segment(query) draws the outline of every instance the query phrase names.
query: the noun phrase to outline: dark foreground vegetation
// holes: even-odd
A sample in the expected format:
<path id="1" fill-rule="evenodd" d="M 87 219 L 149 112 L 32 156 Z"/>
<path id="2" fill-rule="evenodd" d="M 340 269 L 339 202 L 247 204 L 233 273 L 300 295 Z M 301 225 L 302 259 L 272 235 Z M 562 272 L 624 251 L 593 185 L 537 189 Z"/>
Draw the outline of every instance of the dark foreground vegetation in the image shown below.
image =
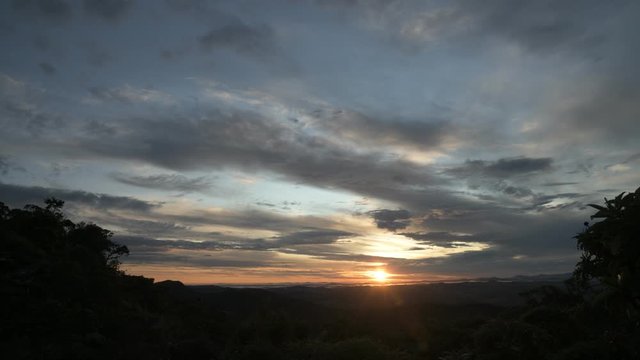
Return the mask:
<path id="1" fill-rule="evenodd" d="M 119 270 L 119 257 L 128 253 L 127 248 L 111 241 L 111 233 L 94 224 L 74 223 L 64 217 L 60 200 L 48 199 L 45 208 L 29 205 L 22 209 L 10 209 L 0 203 L 0 350 L 5 359 L 408 359 L 640 359 L 640 189 L 633 193 L 619 196 L 596 208 L 597 221 L 575 237 L 583 255 L 572 277 L 564 283 L 548 283 L 535 287 L 530 283 L 503 283 L 497 282 L 387 287 L 253 289 L 235 289 L 216 287 L 187 287 L 175 281 L 157 282 L 143 277 L 126 275 Z M 520 292 L 522 301 L 513 300 L 514 294 Z"/>

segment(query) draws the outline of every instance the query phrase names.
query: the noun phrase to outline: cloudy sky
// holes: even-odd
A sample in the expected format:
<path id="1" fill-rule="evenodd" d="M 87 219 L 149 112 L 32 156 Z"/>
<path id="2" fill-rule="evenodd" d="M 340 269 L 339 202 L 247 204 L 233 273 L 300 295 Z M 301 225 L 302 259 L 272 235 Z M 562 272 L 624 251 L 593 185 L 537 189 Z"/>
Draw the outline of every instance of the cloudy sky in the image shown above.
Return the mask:
<path id="1" fill-rule="evenodd" d="M 66 201 L 66 213 L 75 220 L 90 220 L 115 232 L 115 240 L 131 248 L 124 265 L 129 273 L 195 283 L 360 282 L 377 269 L 386 269 L 395 281 L 408 281 L 571 272 L 578 256 L 573 237 L 592 213 L 586 205 L 640 186 L 640 2 L 634 1 L 278 1 L 6 0 L 0 6 L 0 201 L 19 207 L 53 195 Z"/>

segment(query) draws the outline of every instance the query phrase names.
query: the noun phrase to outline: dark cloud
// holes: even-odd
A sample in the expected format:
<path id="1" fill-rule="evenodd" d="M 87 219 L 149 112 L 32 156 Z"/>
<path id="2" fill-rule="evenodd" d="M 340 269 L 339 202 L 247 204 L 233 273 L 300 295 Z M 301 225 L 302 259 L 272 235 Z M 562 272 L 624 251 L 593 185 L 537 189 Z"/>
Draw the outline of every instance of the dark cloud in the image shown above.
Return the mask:
<path id="1" fill-rule="evenodd" d="M 145 238 L 127 237 L 114 237 L 115 241 L 123 244 L 130 248 L 131 254 L 123 259 L 123 263 L 139 264 L 156 264 L 169 267 L 175 266 L 182 267 L 186 266 L 193 267 L 222 267 L 245 268 L 268 267 L 274 266 L 281 267 L 287 267 L 291 265 L 277 260 L 275 252 L 243 250 L 243 256 L 239 256 L 236 250 L 226 250 L 233 255 L 227 255 L 220 251 L 225 249 L 218 249 L 214 243 L 204 242 L 196 242 L 180 240 L 158 240 Z"/>
<path id="2" fill-rule="evenodd" d="M 503 182 L 499 182 L 497 188 L 497 190 L 509 196 L 517 198 L 521 198 L 526 197 L 533 196 L 534 194 L 532 190 L 524 187 L 516 186 L 511 185 Z"/>
<path id="3" fill-rule="evenodd" d="M 0 133 L 5 137 L 3 143 L 32 141 L 36 139 L 43 140 L 39 144 L 45 143 L 42 138 L 56 134 L 60 134 L 61 129 L 65 128 L 65 119 L 61 113 L 47 109 L 41 104 L 45 101 L 43 97 L 46 93 L 43 89 L 15 79 L 0 72 Z"/>
<path id="4" fill-rule="evenodd" d="M 267 25 L 260 25 L 252 26 L 239 21 L 232 24 L 226 25 L 209 31 L 198 38 L 199 43 L 204 50 L 215 50 L 219 48 L 229 49 L 240 54 L 256 57 L 268 57 L 277 53 L 277 48 L 273 29 Z"/>
<path id="5" fill-rule="evenodd" d="M 127 104 L 131 104 L 135 102 L 135 99 L 130 95 L 133 95 L 129 93 L 120 88 L 108 88 L 95 86 L 88 89 L 89 92 L 93 97 L 102 101 L 112 101 L 119 102 Z"/>
<path id="6" fill-rule="evenodd" d="M 203 177 L 189 178 L 179 174 L 161 174 L 146 176 L 134 176 L 121 173 L 112 173 L 112 178 L 119 182 L 130 185 L 139 187 L 164 190 L 173 191 L 189 192 L 206 191 L 211 187 L 210 181 Z"/>
<path id="7" fill-rule="evenodd" d="M 227 250 L 266 251 L 286 251 L 287 248 L 294 248 L 302 246 L 319 245 L 326 245 L 333 244 L 340 240 L 353 235 L 352 233 L 328 229 L 317 229 L 313 230 L 306 230 L 292 233 L 267 239 L 245 239 L 217 234 L 213 234 L 215 239 L 210 239 L 202 241 L 182 240 L 160 240 L 142 236 L 116 236 L 119 241 L 128 246 L 133 246 L 141 251 L 148 252 L 166 251 L 172 249 L 197 250 L 210 250 L 214 251 Z M 299 249 L 293 252 L 300 253 Z M 312 249 L 309 254 L 315 253 Z M 163 236 L 159 232 L 157 236 Z M 308 254 L 304 250 L 302 253 Z"/>
<path id="8" fill-rule="evenodd" d="M 0 155 L 0 175 L 6 175 L 10 173 L 11 172 L 17 172 L 26 173 L 26 169 L 18 164 L 15 160 L 8 156 Z"/>
<path id="9" fill-rule="evenodd" d="M 47 188 L 34 186 L 23 186 L 0 183 L 0 196 L 2 201 L 15 207 L 20 207 L 29 204 L 42 204 L 44 199 L 51 197 L 55 197 L 70 203 L 76 203 L 81 205 L 88 206 L 105 211 L 111 209 L 130 210 L 146 212 L 158 206 L 158 204 L 148 202 L 129 197 L 115 196 L 93 193 L 82 191 Z"/>
<path id="10" fill-rule="evenodd" d="M 276 205 L 271 203 L 263 202 L 257 202 L 254 204 L 261 206 L 268 207 L 272 207 L 270 208 L 276 207 Z"/>
<path id="11" fill-rule="evenodd" d="M 11 168 L 11 165 L 7 156 L 0 155 L 0 174 L 5 175 L 8 173 Z"/>
<path id="12" fill-rule="evenodd" d="M 160 52 L 160 57 L 164 60 L 171 61 L 169 60 L 174 60 L 185 55 L 188 51 L 189 50 L 175 50 L 177 49 L 171 50 L 166 49 L 161 51 Z"/>
<path id="13" fill-rule="evenodd" d="M 100 223 L 107 227 L 113 225 L 125 229 L 126 233 L 144 236 L 153 236 L 165 238 L 169 238 L 178 236 L 183 237 L 190 235 L 198 235 L 190 231 L 189 227 L 171 222 L 148 220 L 144 220 L 115 216 L 117 217 L 108 216 L 100 218 Z"/>
<path id="14" fill-rule="evenodd" d="M 27 11 L 53 19 L 60 20 L 68 19 L 72 13 L 72 9 L 69 3 L 64 0 L 14 0 L 12 3 L 13 8 L 20 11 Z"/>
<path id="15" fill-rule="evenodd" d="M 629 167 L 628 163 L 629 164 L 632 164 L 639 161 L 640 159 L 640 153 L 633 153 L 625 158 L 623 161 L 614 163 L 608 164 L 604 166 L 604 169 L 608 170 L 616 166 L 624 166 Z"/>
<path id="16" fill-rule="evenodd" d="M 439 118 L 410 120 L 392 119 L 382 119 L 365 115 L 358 112 L 341 109 L 327 111 L 323 110 L 316 110 L 312 114 L 322 120 L 319 126 L 326 128 L 336 136 L 351 143 L 376 147 L 381 145 L 410 146 L 425 149 L 434 149 L 441 145 L 446 139 L 455 137 L 457 130 L 451 121 Z"/>
<path id="17" fill-rule="evenodd" d="M 481 241 L 482 238 L 477 236 L 466 234 L 456 234 L 444 231 L 438 232 L 425 232 L 427 233 L 415 232 L 401 233 L 401 235 L 406 236 L 415 240 L 421 244 L 441 247 L 452 248 L 463 247 L 468 246 L 468 242 L 476 241 Z"/>
<path id="18" fill-rule="evenodd" d="M 127 98 L 123 96 L 118 92 L 111 89 L 106 88 L 102 87 L 94 86 L 88 89 L 89 93 L 95 98 L 103 101 L 108 100 L 114 100 L 127 103 L 131 102 Z"/>
<path id="19" fill-rule="evenodd" d="M 140 252 L 160 252 L 167 251 L 171 249 L 198 250 L 221 250 L 223 249 L 218 242 L 210 241 L 199 241 L 177 240 L 160 240 L 153 238 L 141 236 L 135 236 L 115 235 L 114 240 L 131 248 L 136 249 Z"/>
<path id="20" fill-rule="evenodd" d="M 378 209 L 380 210 L 375 210 L 368 213 L 374 220 L 378 228 L 394 231 L 405 228 L 410 225 L 411 221 L 411 215 L 409 211 L 404 209 L 395 210 L 383 209 Z"/>
<path id="21" fill-rule="evenodd" d="M 557 186 L 576 185 L 580 183 L 578 182 L 547 182 L 549 183 L 545 183 L 541 184 L 542 186 L 551 187 Z"/>
<path id="22" fill-rule="evenodd" d="M 50 50 L 52 47 L 52 42 L 49 37 L 43 34 L 38 34 L 33 38 L 32 43 L 34 47 L 35 48 L 39 50 L 44 52 Z"/>
<path id="23" fill-rule="evenodd" d="M 280 247 L 302 245 L 331 244 L 341 239 L 354 235 L 355 234 L 343 231 L 326 229 L 320 230 L 308 230 L 296 232 L 278 237 L 274 242 Z"/>
<path id="24" fill-rule="evenodd" d="M 490 174 L 494 174 L 497 176 L 515 174 L 524 174 L 534 172 L 549 170 L 552 163 L 552 158 L 533 158 L 519 157 L 517 158 L 510 158 L 500 159 L 496 162 L 487 166 L 486 171 Z"/>
<path id="25" fill-rule="evenodd" d="M 217 211 L 213 212 L 209 211 L 199 210 L 186 211 L 179 214 L 165 215 L 156 214 L 157 218 L 163 221 L 168 222 L 184 224 L 190 226 L 218 225 L 227 226 L 232 228 L 269 230 L 284 234 L 292 233 L 305 230 L 322 229 L 329 228 L 337 225 L 334 221 L 322 217 L 312 216 L 287 216 L 271 211 L 266 211 L 251 209 L 240 211 Z"/>
<path id="26" fill-rule="evenodd" d="M 613 5 L 594 0 L 588 1 L 566 1 L 560 2 L 549 0 L 530 2 L 513 2 L 505 0 L 495 0 L 480 4 L 461 2 L 460 11 L 464 14 L 474 16 L 481 32 L 488 32 L 516 42 L 533 51 L 553 51 L 571 49 L 583 51 L 599 44 L 602 40 L 601 28 L 592 22 L 595 18 L 605 19 L 620 10 L 615 8 L 625 3 L 623 2 Z"/>
<path id="27" fill-rule="evenodd" d="M 493 162 L 478 160 L 467 160 L 463 166 L 448 169 L 447 172 L 456 176 L 462 177 L 481 176 L 485 176 L 497 178 L 506 178 L 521 175 L 528 175 L 534 173 L 548 171 L 552 169 L 552 164 L 553 160 L 550 158 L 538 158 L 514 157 L 512 158 L 503 158 Z"/>
<path id="28" fill-rule="evenodd" d="M 206 0 L 164 0 L 169 7 L 169 8 L 175 11 L 182 11 L 201 10 L 205 9 L 207 4 Z"/>
<path id="29" fill-rule="evenodd" d="M 640 152 L 636 152 L 638 153 L 635 153 L 626 158 L 623 162 L 624 164 L 629 163 L 635 162 L 639 160 L 640 160 Z"/>
<path id="30" fill-rule="evenodd" d="M 620 64 L 618 69 L 606 69 L 611 72 L 607 80 L 603 80 L 590 84 L 576 84 L 576 92 L 583 86 L 591 86 L 590 91 L 578 93 L 573 103 L 569 106 L 550 114 L 558 121 L 540 132 L 540 137 L 549 136 L 565 138 L 570 138 L 574 134 L 580 134 L 595 141 L 611 144 L 615 143 L 631 146 L 635 144 L 640 134 L 640 124 L 637 120 L 640 116 L 640 72 L 632 70 L 628 65 Z M 640 42 L 637 43 L 631 51 L 640 54 Z"/>
<path id="31" fill-rule="evenodd" d="M 577 208 L 583 206 L 581 202 L 577 201 L 579 199 L 585 197 L 585 194 L 575 193 L 560 193 L 556 194 L 552 194 L 544 195 L 540 194 L 535 196 L 532 205 L 527 209 L 540 211 L 543 210 L 556 209 Z"/>
<path id="32" fill-rule="evenodd" d="M 298 202 L 284 201 L 277 204 L 261 201 L 257 201 L 259 202 L 255 202 L 256 205 L 271 208 L 277 208 L 283 210 L 290 210 L 293 206 L 297 206 L 301 204 Z"/>
<path id="33" fill-rule="evenodd" d="M 20 119 L 21 123 L 14 123 L 9 126 L 18 126 L 11 129 L 26 133 L 32 137 L 38 138 L 42 135 L 53 133 L 63 127 L 64 121 L 60 115 L 44 111 L 28 103 L 20 101 L 13 101 L 10 99 L 4 99 L 4 101 L 0 100 L 0 110 L 4 116 L 0 121 L 7 122 Z M 14 133 L 13 136 L 19 135 Z"/>
<path id="34" fill-rule="evenodd" d="M 471 251 L 454 254 L 444 257 L 406 261 L 394 261 L 391 266 L 393 270 L 403 273 L 411 273 L 416 272 L 423 273 L 464 276 L 470 278 L 474 278 L 490 276 L 512 276 L 516 274 L 529 275 L 570 273 L 578 259 L 578 254 L 559 253 L 551 255 L 528 255 L 499 248 L 494 248 L 481 251 Z"/>
<path id="35" fill-rule="evenodd" d="M 83 0 L 83 7 L 86 13 L 111 21 L 119 19 L 126 14 L 133 4 L 133 0 Z"/>
<path id="36" fill-rule="evenodd" d="M 38 65 L 43 72 L 47 75 L 54 75 L 56 72 L 56 68 L 52 65 L 46 62 L 42 62 L 38 64 Z"/>
<path id="37" fill-rule="evenodd" d="M 583 212 L 560 208 L 549 208 L 542 212 L 535 212 L 519 209 L 501 207 L 493 205 L 483 209 L 473 210 L 469 209 L 452 211 L 445 213 L 434 212 L 425 216 L 422 225 L 434 232 L 447 232 L 455 234 L 472 234 L 474 241 L 489 244 L 497 251 L 524 253 L 532 255 L 577 254 L 575 243 L 572 238 L 581 228 L 583 223 L 587 217 Z"/>
<path id="38" fill-rule="evenodd" d="M 591 0 L 584 1 L 574 0 L 560 2 L 549 0 L 526 2 L 515 2 L 507 0 L 494 0 L 479 2 L 461 0 L 439 3 L 429 11 L 424 11 L 425 2 L 397 0 L 385 1 L 356 1 L 328 1 L 334 6 L 341 4 L 355 16 L 367 18 L 378 26 L 373 27 L 377 32 L 381 28 L 387 31 L 381 31 L 383 36 L 391 36 L 400 47 L 414 51 L 438 41 L 461 42 L 469 46 L 475 46 L 486 43 L 497 38 L 517 44 L 534 53 L 545 54 L 568 51 L 595 56 L 607 38 L 607 32 L 612 20 L 622 11 L 634 11 L 634 2 L 625 0 L 606 2 Z M 324 6 L 328 2 L 321 1 Z"/>
<path id="39" fill-rule="evenodd" d="M 100 122 L 98 121 L 92 120 L 84 125 L 84 131 L 94 136 L 111 136 L 115 135 L 117 131 L 114 127 L 107 123 Z"/>
<path id="40" fill-rule="evenodd" d="M 99 45 L 93 42 L 88 44 L 87 49 L 87 62 L 91 65 L 97 67 L 102 67 L 108 64 L 114 60 L 114 56 L 111 55 L 108 51 L 104 49 Z"/>

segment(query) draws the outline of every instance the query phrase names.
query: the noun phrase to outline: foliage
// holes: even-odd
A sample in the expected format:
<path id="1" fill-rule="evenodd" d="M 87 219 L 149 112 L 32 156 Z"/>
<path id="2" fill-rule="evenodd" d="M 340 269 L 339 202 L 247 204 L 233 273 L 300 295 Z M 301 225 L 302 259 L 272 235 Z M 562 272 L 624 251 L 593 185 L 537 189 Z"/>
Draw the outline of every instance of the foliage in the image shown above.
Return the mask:
<path id="1" fill-rule="evenodd" d="M 576 236 L 578 247 L 583 253 L 580 260 L 575 269 L 574 276 L 585 286 L 589 285 L 590 280 L 597 279 L 605 288 L 606 293 L 605 298 L 613 306 L 617 307 L 629 316 L 637 316 L 640 309 L 640 188 L 633 193 L 623 193 L 610 200 L 605 199 L 604 206 L 589 204 L 598 211 L 590 218 L 602 220 L 587 227 L 585 231 Z"/>
<path id="2" fill-rule="evenodd" d="M 0 283 L 5 306 L 0 310 L 3 326 L 1 335 L 3 340 L 12 340 L 6 350 L 12 349 L 18 358 L 27 348 L 32 355 L 46 352 L 55 358 L 57 351 L 61 354 L 69 349 L 58 349 L 58 344 L 73 337 L 87 336 L 94 342 L 103 341 L 103 336 L 96 332 L 103 317 L 108 317 L 109 302 L 114 300 L 116 284 L 120 278 L 119 257 L 128 254 L 128 248 L 111 241 L 112 233 L 94 224 L 86 223 L 75 223 L 65 217 L 62 211 L 63 201 L 51 198 L 45 201 L 46 207 L 28 205 L 23 209 L 10 209 L 0 202 Z"/>

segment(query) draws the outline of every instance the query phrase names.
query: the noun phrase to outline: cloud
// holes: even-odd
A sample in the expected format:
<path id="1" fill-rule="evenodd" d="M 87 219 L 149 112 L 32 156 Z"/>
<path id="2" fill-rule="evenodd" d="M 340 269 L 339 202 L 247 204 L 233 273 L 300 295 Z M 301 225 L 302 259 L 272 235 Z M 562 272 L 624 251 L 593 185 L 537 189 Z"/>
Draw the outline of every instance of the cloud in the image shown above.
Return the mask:
<path id="1" fill-rule="evenodd" d="M 329 245 L 358 234 L 331 228 L 340 224 L 328 219 L 310 216 L 287 216 L 255 210 L 229 211 L 192 210 L 175 214 L 155 212 L 159 205 L 128 197 L 122 197 L 78 191 L 4 184 L 0 183 L 0 201 L 15 207 L 20 207 L 26 204 L 42 204 L 43 200 L 49 197 L 55 197 L 65 201 L 69 213 L 76 216 L 85 212 L 87 207 L 98 211 L 82 216 L 86 220 L 90 220 L 108 228 L 115 228 L 119 237 L 140 239 L 140 237 L 147 238 L 144 243 L 146 251 L 153 247 L 186 249 L 274 251 L 290 248 Z M 270 237 L 254 238 L 239 237 L 228 233 L 194 230 L 194 229 L 219 225 L 226 229 L 243 230 L 268 230 L 279 234 Z M 163 239 L 152 243 L 149 237 L 159 237 Z M 319 250 L 308 248 L 311 253 Z M 112 210 L 128 210 L 125 213 Z M 134 240 L 132 245 L 141 245 Z"/>
<path id="2" fill-rule="evenodd" d="M 13 78 L 7 75 L 0 73 L 0 125 L 0 133 L 4 134 L 7 142 L 24 136 L 28 139 L 32 140 L 39 137 L 44 134 L 52 134 L 61 128 L 64 121 L 59 113 L 44 109 L 42 103 L 46 101 L 46 93 L 43 89 Z"/>
<path id="3" fill-rule="evenodd" d="M 312 229 L 327 229 L 340 227 L 333 219 L 316 216 L 286 216 L 276 212 L 251 209 L 241 210 L 200 210 L 182 211 L 176 214 L 156 214 L 156 218 L 160 219 L 163 221 L 183 224 L 188 226 L 221 225 L 231 228 L 268 230 L 284 234 L 289 233 Z"/>
<path id="4" fill-rule="evenodd" d="M 362 146 L 368 146 L 378 148 L 382 145 L 404 147 L 408 146 L 428 150 L 437 149 L 449 139 L 455 138 L 457 134 L 457 128 L 448 120 L 439 118 L 414 120 L 384 119 L 368 116 L 359 112 L 343 109 L 323 110 L 314 110 L 313 115 L 322 121 L 317 125 L 321 128 L 325 128 L 344 141 Z"/>
<path id="5" fill-rule="evenodd" d="M 164 119 L 160 117 L 149 119 L 140 117 L 133 121 L 110 121 L 113 126 L 125 128 L 127 132 L 118 132 L 108 138 L 92 134 L 75 140 L 73 148 L 83 148 L 88 157 L 97 155 L 130 160 L 136 159 L 174 170 L 224 168 L 231 167 L 251 171 L 261 169 L 283 175 L 292 181 L 299 181 L 324 188 L 337 188 L 398 201 L 420 201 L 422 190 L 433 194 L 435 203 L 441 198 L 451 196 L 424 189 L 438 180 L 425 168 L 396 159 L 388 160 L 380 157 L 378 153 L 360 153 L 351 147 L 335 143 L 332 138 L 309 133 L 295 124 L 279 121 L 252 112 L 236 111 L 219 112 L 213 111 L 197 119 L 180 116 Z"/>
<path id="6" fill-rule="evenodd" d="M 26 204 L 42 204 L 43 200 L 49 197 L 55 197 L 70 203 L 76 203 L 97 209 L 106 210 L 112 209 L 142 211 L 143 212 L 149 211 L 159 206 L 158 204 L 144 201 L 129 197 L 107 195 L 75 190 L 70 190 L 47 188 L 35 186 L 25 186 L 0 183 L 0 193 L 1 201 L 5 202 L 15 207 L 20 207 Z"/>
<path id="7" fill-rule="evenodd" d="M 172 222 L 157 220 L 144 220 L 120 216 L 112 214 L 105 214 L 99 218 L 100 223 L 107 227 L 114 226 L 124 230 L 125 233 L 130 235 L 151 236 L 160 237 L 164 239 L 170 238 L 181 237 L 185 238 L 190 237 L 200 238 L 202 235 L 206 236 L 207 234 L 199 234 L 191 230 L 190 227 Z"/>
<path id="8" fill-rule="evenodd" d="M 557 204 L 541 197 L 538 208 L 530 208 L 537 194 L 526 195 L 531 203 L 515 204 L 492 200 L 480 200 L 442 188 L 448 184 L 430 167 L 383 156 L 383 149 L 363 149 L 340 137 L 340 127 L 311 127 L 308 123 L 287 121 L 255 112 L 228 109 L 217 111 L 202 111 L 197 117 L 190 113 L 171 113 L 110 119 L 109 125 L 117 130 L 106 136 L 91 133 L 74 135 L 66 144 L 90 159 L 103 157 L 143 162 L 173 170 L 238 169 L 251 172 L 262 171 L 281 176 L 288 181 L 334 190 L 345 190 L 374 199 L 389 200 L 398 210 L 380 209 L 369 214 L 379 228 L 395 231 L 411 226 L 415 236 L 432 232 L 429 246 L 460 247 L 470 238 L 456 240 L 433 237 L 438 233 L 483 235 L 478 241 L 495 247 L 506 255 L 537 252 L 536 246 L 548 246 L 550 252 L 560 249 L 564 253 L 575 252 L 574 245 L 560 242 L 571 237 L 571 219 L 546 212 Z M 254 251 L 289 252 L 325 260 L 354 261 L 375 261 L 373 257 L 357 254 L 357 249 L 338 249 L 340 240 L 349 238 L 324 233 L 329 230 L 356 233 L 328 218 L 309 216 L 284 216 L 271 212 L 252 210 L 240 211 L 222 210 L 216 211 L 189 210 L 178 213 L 154 213 L 152 220 L 158 224 L 112 221 L 132 234 L 143 235 L 146 226 L 150 232 L 165 228 L 169 238 L 216 242 L 205 246 L 228 251 L 247 251 L 246 255 L 237 255 L 243 259 Z M 493 180 L 498 175 L 513 178 L 550 171 L 552 162 L 550 158 L 517 157 L 476 163 L 475 171 Z M 274 236 L 239 240 L 226 234 L 214 235 L 192 231 L 200 226 L 223 226 L 229 228 L 276 232 Z M 504 181 L 491 191 L 516 194 L 525 194 L 526 187 Z M 538 229 L 549 225 L 539 219 L 548 220 L 556 216 L 563 225 L 556 225 L 557 235 L 539 234 Z"/>
<path id="9" fill-rule="evenodd" d="M 2 155 L 0 155 L 0 175 L 7 175 L 11 172 L 20 172 L 24 173 L 27 171 L 22 166 L 18 165 L 15 160 L 8 156 Z"/>
<path id="10" fill-rule="evenodd" d="M 355 235 L 352 233 L 343 231 L 326 229 L 320 230 L 308 230 L 295 232 L 281 236 L 275 239 L 275 244 L 280 247 L 303 245 L 332 244 L 341 239 Z"/>
<path id="11" fill-rule="evenodd" d="M 329 2 L 335 10 L 336 5 L 344 5 L 339 10 L 346 10 L 368 29 L 394 40 L 396 45 L 413 51 L 436 44 L 457 42 L 471 46 L 488 43 L 496 38 L 516 44 L 531 52 L 543 54 L 565 51 L 585 53 L 602 44 L 611 19 L 626 7 L 633 7 L 633 2 L 617 1 L 604 3 L 596 0 L 582 1 L 564 1 L 560 3 L 550 0 L 530 2 L 514 2 L 506 0 L 484 1 L 480 3 L 461 0 L 442 3 L 435 2 L 393 0 L 391 1 L 343 1 Z"/>
<path id="12" fill-rule="evenodd" d="M 88 88 L 89 92 L 93 98 L 101 101 L 114 102 L 118 102 L 127 104 L 144 103 L 149 103 L 153 102 L 160 103 L 166 103 L 171 102 L 171 96 L 163 92 L 157 90 L 133 87 L 129 85 L 115 88 L 94 87 Z"/>
<path id="13" fill-rule="evenodd" d="M 596 45 L 602 40 L 598 31 L 602 28 L 590 22 L 597 17 L 606 18 L 617 11 L 617 5 L 607 4 L 597 1 L 567 1 L 560 3 L 549 0 L 526 3 L 517 3 L 501 0 L 497 0 L 482 4 L 460 2 L 462 11 L 475 17 L 480 31 L 488 32 L 515 42 L 534 52 L 547 51 L 556 51 L 568 49 L 581 51 Z"/>
<path id="14" fill-rule="evenodd" d="M 545 195 L 539 194 L 534 197 L 532 205 L 528 209 L 536 210 L 538 211 L 552 209 L 560 209 L 573 208 L 584 207 L 584 204 L 576 200 L 585 197 L 585 194 L 575 193 L 559 193 L 557 194 L 553 194 Z"/>
<path id="15" fill-rule="evenodd" d="M 392 263 L 392 269 L 400 273 L 414 273 L 439 274 L 453 276 L 461 276 L 469 278 L 474 278 L 494 276 L 513 276 L 513 274 L 525 275 L 554 274 L 570 273 L 578 259 L 577 254 L 532 255 L 526 257 L 520 253 L 496 248 L 479 251 L 472 251 L 453 254 L 445 257 L 407 261 L 396 261 Z"/>
<path id="16" fill-rule="evenodd" d="M 550 182 L 541 184 L 543 186 L 550 187 L 559 186 L 576 185 L 580 183 L 578 182 Z"/>
<path id="17" fill-rule="evenodd" d="M 139 187 L 163 190 L 174 191 L 191 192 L 206 191 L 211 187 L 211 183 L 204 177 L 189 178 L 179 174 L 161 174 L 146 176 L 134 176 L 121 173 L 112 173 L 112 178 L 119 182 L 130 185 Z"/>
<path id="18" fill-rule="evenodd" d="M 44 16 L 44 17 L 56 20 L 64 20 L 69 19 L 72 13 L 72 9 L 70 5 L 66 0 L 19 0 L 12 2 L 12 5 L 15 10 L 24 11 L 28 11 L 34 14 Z"/>
<path id="19" fill-rule="evenodd" d="M 485 176 L 497 178 L 504 178 L 541 172 L 548 171 L 552 168 L 553 159 L 549 158 L 540 158 L 514 157 L 512 158 L 503 158 L 493 162 L 478 160 L 467 160 L 463 166 L 448 169 L 447 173 L 461 177 L 480 176 Z"/>
<path id="20" fill-rule="evenodd" d="M 411 221 L 411 215 L 409 211 L 404 209 L 395 210 L 383 209 L 378 209 L 380 210 L 375 210 L 368 213 L 374 220 L 378 228 L 383 229 L 394 231 L 405 228 L 410 225 Z"/>
<path id="21" fill-rule="evenodd" d="M 222 249 L 219 243 L 212 241 L 198 241 L 176 240 L 160 240 L 153 238 L 142 236 L 115 235 L 114 240 L 120 243 L 137 250 L 141 253 L 148 252 L 164 252 L 172 249 L 195 250 L 222 250 Z"/>
<path id="22" fill-rule="evenodd" d="M 589 217 L 583 212 L 576 209 L 548 208 L 541 212 L 533 212 L 526 209 L 519 209 L 503 207 L 492 205 L 479 210 L 466 209 L 441 213 L 435 212 L 424 217 L 421 225 L 432 232 L 446 232 L 454 234 L 471 234 L 471 240 L 488 244 L 496 251 L 523 253 L 534 255 L 572 254 L 577 256 L 578 252 L 575 248 L 575 243 L 571 238 L 582 228 L 581 224 Z"/>
<path id="23" fill-rule="evenodd" d="M 424 233 L 416 232 L 401 233 L 400 235 L 406 236 L 418 241 L 419 244 L 450 248 L 463 247 L 468 246 L 468 242 L 476 242 L 481 241 L 482 237 L 475 236 L 468 234 L 456 234 L 444 231 L 437 232 L 428 232 Z"/>
<path id="24" fill-rule="evenodd" d="M 550 137 L 558 142 L 584 140 L 599 144 L 613 144 L 628 146 L 635 143 L 640 134 L 640 124 L 637 120 L 640 116 L 640 72 L 630 70 L 630 65 L 613 63 L 614 68 L 597 71 L 607 71 L 606 77 L 598 76 L 587 81 L 576 80 L 575 84 L 567 85 L 567 91 L 573 91 L 572 100 L 569 104 L 563 104 L 565 97 L 558 98 L 556 102 L 550 104 L 546 114 L 553 122 L 537 134 L 539 138 Z M 640 52 L 640 44 L 635 44 L 627 51 Z M 576 138 L 575 134 L 582 135 Z"/>
<path id="25" fill-rule="evenodd" d="M 238 21 L 237 22 L 217 28 L 213 29 L 199 37 L 198 40 L 202 48 L 207 51 L 214 50 L 218 48 L 225 48 L 240 54 L 254 57 L 263 58 L 274 55 L 277 51 L 273 29 L 267 25 L 258 25 L 254 26 Z"/>
<path id="26" fill-rule="evenodd" d="M 42 62 L 38 64 L 38 65 L 43 72 L 47 75 L 54 75 L 56 72 L 56 68 L 52 65 L 46 62 Z"/>
<path id="27" fill-rule="evenodd" d="M 90 15 L 103 18 L 103 19 L 112 21 L 117 20 L 124 16 L 129 10 L 133 4 L 133 0 L 83 0 L 83 7 L 86 13 Z"/>
<path id="28" fill-rule="evenodd" d="M 114 56 L 106 50 L 99 45 L 94 42 L 90 42 L 86 48 L 87 54 L 87 62 L 91 65 L 97 67 L 102 67 L 108 64 L 114 60 Z"/>
<path id="29" fill-rule="evenodd" d="M 165 3 L 173 10 L 178 11 L 203 10 L 206 6 L 207 3 L 206 0 L 165 0 Z"/>
<path id="30" fill-rule="evenodd" d="M 276 252 L 264 251 L 238 250 L 219 248 L 216 242 L 199 242 L 180 240 L 158 240 L 146 237 L 128 236 L 114 236 L 114 241 L 127 246 L 131 251 L 130 255 L 123 259 L 124 265 L 131 264 L 139 265 L 150 264 L 159 264 L 164 266 L 193 267 L 199 268 L 222 267 L 246 268 L 267 267 L 289 267 L 290 265 L 279 259 Z"/>
<path id="31" fill-rule="evenodd" d="M 273 203 L 263 202 L 256 202 L 255 204 L 259 206 L 269 207 L 272 208 L 278 206 L 274 204 Z"/>
<path id="32" fill-rule="evenodd" d="M 9 158 L 5 156 L 0 155 L 0 174 L 4 175 L 8 174 L 9 171 L 12 167 L 9 161 Z"/>
<path id="33" fill-rule="evenodd" d="M 241 238 L 220 234 L 213 234 L 212 238 L 203 241 L 181 240 L 160 240 L 143 236 L 118 235 L 116 238 L 125 245 L 134 247 L 142 252 L 150 252 L 167 251 L 172 249 L 195 250 L 207 250 L 218 251 L 225 250 L 266 251 L 278 251 L 292 248 L 303 247 L 313 245 L 326 245 L 333 244 L 340 240 L 355 235 L 352 233 L 328 229 L 317 229 L 313 230 L 305 230 L 291 233 L 266 239 L 260 238 Z M 296 253 L 308 254 L 302 249 L 300 253 L 297 249 Z M 159 231 L 157 236 L 163 236 Z M 314 254 L 313 248 L 309 254 Z"/>

